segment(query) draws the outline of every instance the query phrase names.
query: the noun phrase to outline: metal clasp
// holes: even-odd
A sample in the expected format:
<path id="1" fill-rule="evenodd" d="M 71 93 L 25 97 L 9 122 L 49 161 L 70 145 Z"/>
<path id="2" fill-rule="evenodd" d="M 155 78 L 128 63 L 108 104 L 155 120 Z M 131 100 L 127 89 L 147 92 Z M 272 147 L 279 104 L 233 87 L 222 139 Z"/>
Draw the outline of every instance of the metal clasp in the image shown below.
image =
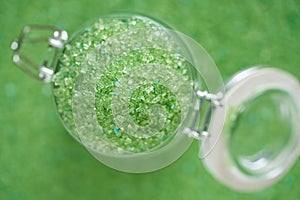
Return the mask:
<path id="1" fill-rule="evenodd" d="M 50 82 L 52 76 L 54 72 L 54 68 L 60 51 L 64 46 L 65 43 L 68 39 L 68 35 L 66 31 L 57 28 L 52 26 L 31 25 L 25 26 L 23 30 L 20 34 L 17 40 L 13 41 L 10 48 L 14 51 L 13 58 L 13 62 L 26 73 L 32 77 L 36 79 L 41 80 L 44 82 Z M 29 52 L 24 53 L 20 51 L 21 47 L 26 43 L 30 44 L 37 43 L 48 43 L 48 53 L 54 49 L 54 52 L 52 58 L 48 59 L 47 58 L 43 59 L 42 63 L 38 64 L 32 61 L 27 55 Z M 41 36 L 30 38 L 29 39 L 28 34 L 34 31 L 47 31 L 53 34 L 50 36 Z"/>
<path id="2" fill-rule="evenodd" d="M 208 129 L 211 117 L 213 110 L 217 107 L 222 106 L 221 101 L 221 100 L 223 96 L 221 93 L 216 95 L 217 94 L 211 94 L 206 91 L 204 91 L 196 90 L 196 96 L 199 97 L 199 102 L 195 102 L 199 105 L 195 107 L 196 111 L 194 119 L 194 120 L 190 129 L 189 127 L 184 128 L 183 133 L 187 135 L 187 136 L 195 139 L 200 140 L 206 139 L 209 135 Z M 201 129 L 199 130 L 198 131 L 198 127 L 201 115 L 201 112 L 203 112 L 204 102 L 207 101 L 210 105 L 206 112 L 204 117 L 204 121 Z"/>

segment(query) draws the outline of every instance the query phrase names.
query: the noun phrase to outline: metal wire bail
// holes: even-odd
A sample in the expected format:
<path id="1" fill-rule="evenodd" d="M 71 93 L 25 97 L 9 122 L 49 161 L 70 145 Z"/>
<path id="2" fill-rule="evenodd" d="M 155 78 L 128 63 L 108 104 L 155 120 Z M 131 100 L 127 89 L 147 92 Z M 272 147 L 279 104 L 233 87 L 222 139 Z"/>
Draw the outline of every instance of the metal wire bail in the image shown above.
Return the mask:
<path id="1" fill-rule="evenodd" d="M 34 25 L 29 25 L 24 27 L 23 31 L 22 31 L 17 39 L 11 43 L 11 48 L 14 52 L 13 57 L 13 62 L 26 73 L 32 77 L 36 79 L 41 80 L 44 82 L 50 82 L 54 71 L 53 70 L 56 63 L 57 58 L 60 51 L 64 46 L 65 43 L 68 39 L 68 35 L 66 31 L 57 28 L 52 26 Z M 22 53 L 24 52 L 19 51 L 24 43 L 32 44 L 37 43 L 47 43 L 49 48 L 48 49 L 48 53 L 54 49 L 54 54 L 50 59 L 44 58 L 42 63 L 40 64 L 33 62 L 27 55 L 28 52 Z M 41 36 L 29 38 L 28 34 L 35 31 L 37 32 L 40 31 L 48 31 L 53 35 L 49 37 L 45 36 Z"/>

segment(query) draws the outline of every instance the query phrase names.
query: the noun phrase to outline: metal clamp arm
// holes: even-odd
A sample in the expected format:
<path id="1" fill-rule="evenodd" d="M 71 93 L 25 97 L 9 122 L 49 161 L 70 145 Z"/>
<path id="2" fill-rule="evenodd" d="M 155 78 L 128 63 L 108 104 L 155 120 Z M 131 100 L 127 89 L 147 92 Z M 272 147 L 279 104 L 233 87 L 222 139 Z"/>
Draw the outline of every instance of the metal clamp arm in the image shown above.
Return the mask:
<path id="1" fill-rule="evenodd" d="M 66 31 L 57 28 L 52 26 L 31 25 L 25 26 L 23 30 L 15 41 L 12 41 L 11 48 L 14 52 L 13 57 L 13 62 L 26 73 L 32 77 L 36 79 L 41 80 L 44 82 L 50 82 L 53 74 L 53 70 L 58 54 L 63 47 L 68 38 L 68 35 Z M 47 43 L 49 48 L 48 47 L 48 51 L 54 50 L 53 56 L 50 60 L 44 59 L 42 63 L 38 64 L 32 61 L 27 55 L 28 52 L 24 53 L 21 51 L 21 47 L 26 43 L 30 44 L 37 43 Z M 30 38 L 28 36 L 29 34 L 35 31 L 49 31 L 53 35 L 49 37 L 45 36 Z"/>

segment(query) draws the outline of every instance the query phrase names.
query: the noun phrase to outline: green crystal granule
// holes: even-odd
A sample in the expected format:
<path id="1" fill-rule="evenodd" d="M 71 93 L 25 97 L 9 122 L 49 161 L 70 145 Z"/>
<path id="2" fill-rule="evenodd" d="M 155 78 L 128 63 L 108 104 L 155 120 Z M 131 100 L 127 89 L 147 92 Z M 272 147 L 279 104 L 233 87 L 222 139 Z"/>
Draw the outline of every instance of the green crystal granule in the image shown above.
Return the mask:
<path id="1" fill-rule="evenodd" d="M 94 21 L 78 32 L 68 41 L 58 61 L 56 71 L 53 77 L 53 91 L 58 111 L 65 126 L 73 136 L 91 150 L 106 153 L 124 154 L 129 153 L 140 153 L 154 150 L 168 143 L 176 134 L 179 127 L 187 114 L 188 105 L 191 100 L 191 90 L 192 86 L 190 78 L 189 64 L 180 54 L 181 48 L 179 39 L 168 31 L 165 27 L 150 19 L 143 17 L 125 15 L 123 16 L 111 16 Z"/>

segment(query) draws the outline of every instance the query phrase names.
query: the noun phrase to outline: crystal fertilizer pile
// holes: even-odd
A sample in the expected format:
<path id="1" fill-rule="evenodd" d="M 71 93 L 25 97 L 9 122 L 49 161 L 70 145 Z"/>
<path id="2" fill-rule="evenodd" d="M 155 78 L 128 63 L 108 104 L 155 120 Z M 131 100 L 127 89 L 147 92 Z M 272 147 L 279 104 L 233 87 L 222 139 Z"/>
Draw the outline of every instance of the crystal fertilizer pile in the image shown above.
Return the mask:
<path id="1" fill-rule="evenodd" d="M 180 54 L 181 50 L 175 37 L 163 26 L 148 18 L 132 16 L 112 16 L 102 18 L 90 24 L 73 36 L 65 46 L 64 50 L 59 60 L 53 80 L 53 90 L 59 113 L 66 127 L 72 135 L 90 149 L 106 153 L 115 153 L 119 154 L 147 152 L 161 147 L 174 136 L 186 114 L 191 92 L 191 82 L 189 78 L 189 64 Z"/>

